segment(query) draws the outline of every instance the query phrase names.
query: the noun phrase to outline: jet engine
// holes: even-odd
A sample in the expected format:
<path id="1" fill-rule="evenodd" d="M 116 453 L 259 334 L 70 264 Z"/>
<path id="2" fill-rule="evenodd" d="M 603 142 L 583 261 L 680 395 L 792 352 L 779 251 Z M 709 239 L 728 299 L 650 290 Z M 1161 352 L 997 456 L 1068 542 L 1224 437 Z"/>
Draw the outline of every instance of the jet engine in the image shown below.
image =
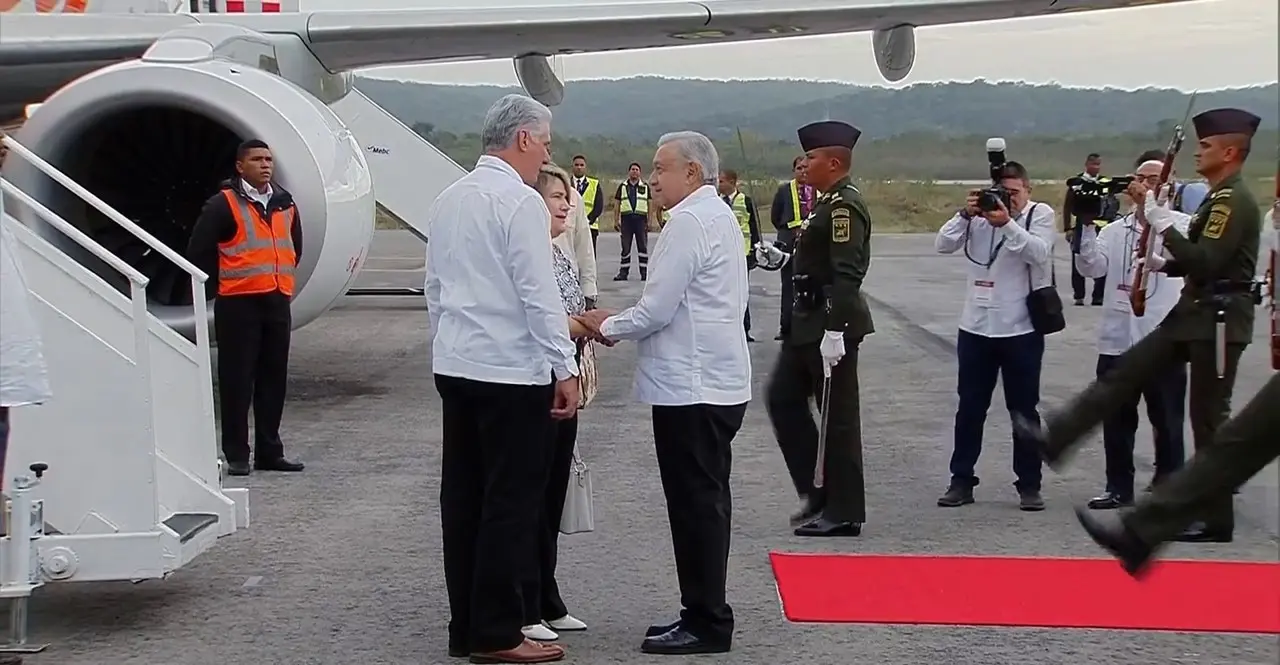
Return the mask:
<path id="1" fill-rule="evenodd" d="M 895 83 L 904 79 L 912 70 L 916 55 L 914 26 L 904 24 L 886 29 L 878 29 L 873 34 L 873 46 L 876 62 L 880 72 L 887 81 Z"/>
<path id="2" fill-rule="evenodd" d="M 181 255 L 185 252 L 195 222 L 206 200 L 219 191 L 222 182 L 234 175 L 235 150 L 240 141 L 257 137 L 273 149 L 276 181 L 294 195 L 303 227 L 303 244 L 292 307 L 293 327 L 301 327 L 328 310 L 351 284 L 371 242 L 375 212 L 374 185 L 358 142 L 327 106 L 297 86 L 266 71 L 215 57 L 139 59 L 107 67 L 72 82 L 45 101 L 20 130 L 17 140 Z M 150 312 L 182 334 L 194 339 L 195 325 L 188 274 L 76 196 L 22 160 L 10 160 L 5 177 L 150 278 L 148 294 Z M 20 219 L 122 292 L 128 293 L 128 281 L 23 207 L 17 206 Z"/>

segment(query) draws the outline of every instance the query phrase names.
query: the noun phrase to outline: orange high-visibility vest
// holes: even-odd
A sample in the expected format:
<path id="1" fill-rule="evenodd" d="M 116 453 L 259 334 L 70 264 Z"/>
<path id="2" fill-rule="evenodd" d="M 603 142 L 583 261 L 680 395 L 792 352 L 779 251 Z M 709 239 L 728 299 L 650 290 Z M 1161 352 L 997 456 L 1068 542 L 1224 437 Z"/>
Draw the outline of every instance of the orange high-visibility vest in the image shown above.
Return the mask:
<path id="1" fill-rule="evenodd" d="M 294 274 L 296 255 L 291 233 L 295 216 L 293 207 L 271 213 L 269 223 L 263 219 L 257 208 L 230 189 L 224 189 L 223 193 L 230 206 L 236 225 L 236 233 L 230 241 L 219 244 L 219 295 L 243 295 L 269 293 L 277 290 L 288 296 L 294 295 Z"/>

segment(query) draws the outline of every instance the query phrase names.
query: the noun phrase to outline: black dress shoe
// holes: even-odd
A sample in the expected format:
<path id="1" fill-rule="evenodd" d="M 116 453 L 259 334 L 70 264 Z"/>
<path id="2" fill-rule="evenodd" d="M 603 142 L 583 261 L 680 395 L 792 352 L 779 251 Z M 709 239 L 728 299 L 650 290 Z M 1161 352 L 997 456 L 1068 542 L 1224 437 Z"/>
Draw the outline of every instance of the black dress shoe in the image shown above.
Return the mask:
<path id="1" fill-rule="evenodd" d="M 226 467 L 227 475 L 232 476 L 248 476 L 251 472 L 251 465 L 247 462 L 226 462 Z"/>
<path id="2" fill-rule="evenodd" d="M 650 625 L 647 629 L 645 634 L 646 638 L 655 637 L 667 633 L 681 626 L 681 620 L 676 621 L 665 625 L 659 624 Z"/>
<path id="3" fill-rule="evenodd" d="M 794 535 L 804 537 L 856 537 L 860 535 L 862 525 L 859 523 L 835 521 L 823 517 L 819 517 L 795 529 Z"/>
<path id="4" fill-rule="evenodd" d="M 802 502 L 800 508 L 790 516 L 789 521 L 792 526 L 799 526 L 805 524 L 814 520 L 821 514 L 825 507 L 824 502 L 814 498 L 802 498 Z"/>
<path id="5" fill-rule="evenodd" d="M 663 634 L 646 638 L 641 645 L 641 652 L 650 654 L 679 655 L 722 653 L 730 651 L 731 645 L 728 641 L 721 643 L 701 639 L 683 628 L 678 627 Z"/>
<path id="6" fill-rule="evenodd" d="M 1120 524 L 1108 525 L 1094 517 L 1088 510 L 1077 507 L 1075 513 L 1079 522 L 1086 532 L 1097 544 L 1117 558 L 1126 572 L 1136 578 L 1140 577 L 1145 571 L 1154 553 L 1152 549 L 1144 544 Z"/>
<path id="7" fill-rule="evenodd" d="M 1233 540 L 1233 533 L 1229 531 L 1212 530 L 1207 528 L 1202 525 L 1197 525 L 1186 530 L 1174 537 L 1174 540 L 1178 542 L 1195 543 L 1231 543 Z"/>
<path id="8" fill-rule="evenodd" d="M 448 656 L 454 658 L 467 658 L 470 654 L 469 648 L 450 646 L 448 649 Z"/>
<path id="9" fill-rule="evenodd" d="M 1133 505 L 1133 499 L 1123 497 L 1116 493 L 1111 491 L 1106 491 L 1101 495 L 1090 500 L 1087 505 L 1090 510 L 1113 510 L 1125 507 L 1129 507 Z"/>
<path id="10" fill-rule="evenodd" d="M 266 461 L 256 461 L 253 467 L 257 470 L 266 471 L 289 472 L 299 472 L 305 469 L 304 463 L 292 462 L 283 457 L 274 460 Z"/>

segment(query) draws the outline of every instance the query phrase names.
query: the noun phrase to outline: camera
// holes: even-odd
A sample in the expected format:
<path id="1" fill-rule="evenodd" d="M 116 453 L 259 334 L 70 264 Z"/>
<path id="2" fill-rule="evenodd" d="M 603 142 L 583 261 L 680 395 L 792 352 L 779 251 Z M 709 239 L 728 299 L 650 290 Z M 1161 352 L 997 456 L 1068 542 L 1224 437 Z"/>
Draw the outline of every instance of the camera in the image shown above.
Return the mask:
<path id="1" fill-rule="evenodd" d="M 1002 173 L 1007 161 L 1005 153 L 1006 144 L 1004 139 L 996 137 L 988 139 L 986 147 L 990 176 L 993 183 L 991 187 L 979 190 L 978 195 L 978 208 L 984 212 L 992 212 L 998 210 L 1001 203 L 1008 209 L 1012 208 L 1011 193 L 1002 186 Z"/>
<path id="2" fill-rule="evenodd" d="M 1066 184 L 1070 194 L 1070 209 L 1065 212 L 1073 218 L 1113 220 L 1119 214 L 1119 203 L 1115 196 L 1124 192 L 1135 179 L 1132 175 L 1111 177 L 1103 176 L 1092 180 L 1077 176 L 1068 179 Z"/>

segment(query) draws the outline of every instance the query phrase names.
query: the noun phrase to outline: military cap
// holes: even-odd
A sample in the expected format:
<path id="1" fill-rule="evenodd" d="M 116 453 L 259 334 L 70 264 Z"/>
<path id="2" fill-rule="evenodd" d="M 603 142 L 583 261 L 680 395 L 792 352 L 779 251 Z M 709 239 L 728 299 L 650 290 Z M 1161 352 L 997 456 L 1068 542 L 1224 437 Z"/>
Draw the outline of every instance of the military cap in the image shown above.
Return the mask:
<path id="1" fill-rule="evenodd" d="M 1195 116 L 1192 120 L 1198 138 L 1203 139 L 1209 137 L 1227 134 L 1244 134 L 1252 137 L 1256 132 L 1260 124 L 1260 117 L 1243 110 L 1234 108 L 1220 108 L 1205 111 Z"/>
<path id="2" fill-rule="evenodd" d="M 822 121 L 806 125 L 798 130 L 798 136 L 802 149 L 807 152 L 811 150 L 829 147 L 840 147 L 852 149 L 860 137 L 861 131 L 847 123 L 836 121 Z"/>

